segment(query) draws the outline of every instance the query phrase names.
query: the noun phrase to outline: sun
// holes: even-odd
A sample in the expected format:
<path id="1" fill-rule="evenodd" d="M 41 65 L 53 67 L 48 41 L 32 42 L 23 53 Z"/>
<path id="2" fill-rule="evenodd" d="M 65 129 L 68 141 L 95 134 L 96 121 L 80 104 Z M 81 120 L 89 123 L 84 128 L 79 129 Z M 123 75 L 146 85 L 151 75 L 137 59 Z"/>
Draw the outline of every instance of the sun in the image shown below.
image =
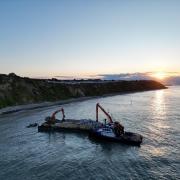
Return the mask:
<path id="1" fill-rule="evenodd" d="M 157 72 L 152 75 L 152 76 L 158 79 L 162 80 L 166 78 L 167 76 L 168 75 L 164 72 Z"/>

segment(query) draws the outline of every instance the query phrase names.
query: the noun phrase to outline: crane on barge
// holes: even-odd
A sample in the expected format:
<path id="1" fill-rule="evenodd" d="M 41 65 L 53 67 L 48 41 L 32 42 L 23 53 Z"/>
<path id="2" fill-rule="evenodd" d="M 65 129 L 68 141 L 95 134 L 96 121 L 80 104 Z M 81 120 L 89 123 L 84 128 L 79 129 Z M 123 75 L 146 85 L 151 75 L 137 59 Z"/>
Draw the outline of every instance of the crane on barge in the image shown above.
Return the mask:
<path id="1" fill-rule="evenodd" d="M 96 122 L 98 122 L 98 110 L 101 109 L 102 111 L 107 117 L 109 121 L 109 123 L 113 123 L 113 121 L 111 117 L 104 109 L 98 102 L 96 105 Z"/>
<path id="2" fill-rule="evenodd" d="M 113 122 L 112 117 L 108 114 L 110 113 L 106 112 L 104 108 L 98 103 L 96 105 L 96 121 L 97 123 L 99 118 L 98 117 L 99 114 L 98 111 L 100 108 L 101 110 L 107 117 L 109 121 L 109 123 L 112 127 L 114 130 L 114 132 L 118 138 L 121 134 L 124 134 L 124 126 L 122 125 L 117 121 Z M 105 124 L 106 126 L 106 123 Z"/>

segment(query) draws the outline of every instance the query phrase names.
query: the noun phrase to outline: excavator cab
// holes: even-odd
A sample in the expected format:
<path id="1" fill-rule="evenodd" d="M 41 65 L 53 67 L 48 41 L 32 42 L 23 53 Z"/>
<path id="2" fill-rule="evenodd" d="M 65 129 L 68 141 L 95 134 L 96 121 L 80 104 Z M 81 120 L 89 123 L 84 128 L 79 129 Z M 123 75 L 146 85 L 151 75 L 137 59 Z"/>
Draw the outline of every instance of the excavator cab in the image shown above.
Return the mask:
<path id="1" fill-rule="evenodd" d="M 118 122 L 116 122 L 118 121 L 114 122 L 114 126 L 113 129 L 116 136 L 119 137 L 119 136 L 124 134 L 124 126 L 123 126 Z"/>

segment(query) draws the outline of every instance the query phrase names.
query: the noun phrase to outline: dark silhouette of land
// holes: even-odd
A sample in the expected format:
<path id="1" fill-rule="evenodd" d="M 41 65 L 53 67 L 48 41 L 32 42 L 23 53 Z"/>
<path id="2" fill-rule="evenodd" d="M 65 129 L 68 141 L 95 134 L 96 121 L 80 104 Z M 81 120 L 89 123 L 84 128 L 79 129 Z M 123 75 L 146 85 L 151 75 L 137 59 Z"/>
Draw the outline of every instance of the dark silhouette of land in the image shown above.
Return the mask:
<path id="1" fill-rule="evenodd" d="M 13 73 L 8 74 L 10 75 L 0 74 L 0 108 L 17 105 L 21 105 L 35 103 L 47 102 L 52 102 L 71 99 L 72 98 L 89 97 L 98 96 L 102 96 L 107 94 L 122 93 L 126 93 L 151 90 L 162 89 L 166 88 L 164 85 L 158 82 L 150 80 L 126 81 L 104 81 L 99 79 L 77 80 L 69 80 L 47 79 L 35 79 L 24 77 L 20 77 Z"/>

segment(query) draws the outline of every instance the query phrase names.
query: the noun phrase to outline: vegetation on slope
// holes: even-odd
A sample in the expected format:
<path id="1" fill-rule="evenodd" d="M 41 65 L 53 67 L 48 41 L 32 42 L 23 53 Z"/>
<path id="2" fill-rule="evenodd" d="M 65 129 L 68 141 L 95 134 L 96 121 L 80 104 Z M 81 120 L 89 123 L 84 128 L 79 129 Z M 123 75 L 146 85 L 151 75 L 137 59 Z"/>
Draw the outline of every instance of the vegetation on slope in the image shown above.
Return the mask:
<path id="1" fill-rule="evenodd" d="M 42 102 L 47 101 L 57 101 L 72 98 L 82 97 L 87 96 L 97 96 L 114 93 L 132 92 L 139 91 L 153 90 L 157 89 L 161 89 L 165 88 L 165 86 L 155 81 L 95 81 L 90 83 L 85 81 L 81 82 L 71 83 L 71 81 L 65 82 L 57 81 L 57 82 L 39 79 L 24 78 L 17 76 L 13 73 L 8 75 L 0 74 L 0 108 L 8 106 L 25 104 Z"/>

